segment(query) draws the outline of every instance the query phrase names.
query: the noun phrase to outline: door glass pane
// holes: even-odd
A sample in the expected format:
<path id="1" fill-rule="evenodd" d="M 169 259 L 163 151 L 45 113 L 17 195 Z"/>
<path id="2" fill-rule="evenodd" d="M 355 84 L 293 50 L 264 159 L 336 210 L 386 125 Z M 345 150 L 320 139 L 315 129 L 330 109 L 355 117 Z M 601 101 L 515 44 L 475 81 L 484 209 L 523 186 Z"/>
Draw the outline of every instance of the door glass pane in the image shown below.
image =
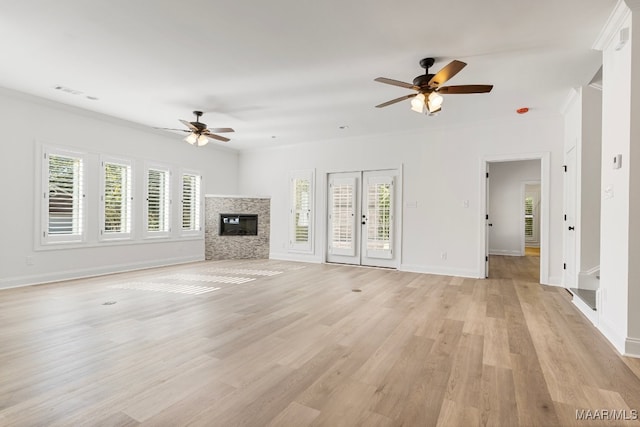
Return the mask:
<path id="1" fill-rule="evenodd" d="M 332 248 L 341 249 L 348 249 L 353 247 L 354 233 L 353 225 L 354 223 L 354 186 L 350 184 L 333 184 L 332 195 L 332 215 L 331 222 L 332 230 L 331 234 L 332 238 Z"/>
<path id="2" fill-rule="evenodd" d="M 525 198 L 525 238 L 533 238 L 533 198 L 529 196 Z"/>
<path id="3" fill-rule="evenodd" d="M 368 184 L 367 195 L 367 239 L 366 244 L 368 250 L 390 250 L 391 212 L 391 185 L 387 183 Z"/>
<path id="4" fill-rule="evenodd" d="M 309 241 L 310 213 L 310 181 L 306 179 L 296 179 L 294 180 L 295 228 L 294 237 L 295 243 L 305 243 Z"/>

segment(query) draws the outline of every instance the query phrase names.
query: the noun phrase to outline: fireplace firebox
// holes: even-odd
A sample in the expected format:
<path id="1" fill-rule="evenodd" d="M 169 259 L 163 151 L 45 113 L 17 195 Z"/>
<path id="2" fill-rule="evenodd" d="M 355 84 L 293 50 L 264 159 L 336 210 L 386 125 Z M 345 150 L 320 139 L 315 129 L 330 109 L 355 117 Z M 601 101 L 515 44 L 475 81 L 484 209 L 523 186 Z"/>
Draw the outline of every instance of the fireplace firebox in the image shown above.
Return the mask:
<path id="1" fill-rule="evenodd" d="M 220 223 L 219 236 L 256 236 L 258 233 L 258 214 L 220 214 Z"/>

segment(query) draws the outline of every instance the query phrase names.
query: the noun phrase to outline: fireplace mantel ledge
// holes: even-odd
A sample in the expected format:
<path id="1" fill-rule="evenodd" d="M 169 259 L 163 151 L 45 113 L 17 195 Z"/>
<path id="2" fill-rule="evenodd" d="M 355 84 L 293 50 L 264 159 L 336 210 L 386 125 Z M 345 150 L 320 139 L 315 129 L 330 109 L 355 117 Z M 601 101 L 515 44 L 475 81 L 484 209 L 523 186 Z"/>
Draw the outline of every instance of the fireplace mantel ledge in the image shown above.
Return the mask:
<path id="1" fill-rule="evenodd" d="M 209 194 L 205 194 L 205 197 L 209 198 L 236 198 L 257 199 L 269 199 L 272 197 L 270 196 L 246 195 L 227 195 Z"/>

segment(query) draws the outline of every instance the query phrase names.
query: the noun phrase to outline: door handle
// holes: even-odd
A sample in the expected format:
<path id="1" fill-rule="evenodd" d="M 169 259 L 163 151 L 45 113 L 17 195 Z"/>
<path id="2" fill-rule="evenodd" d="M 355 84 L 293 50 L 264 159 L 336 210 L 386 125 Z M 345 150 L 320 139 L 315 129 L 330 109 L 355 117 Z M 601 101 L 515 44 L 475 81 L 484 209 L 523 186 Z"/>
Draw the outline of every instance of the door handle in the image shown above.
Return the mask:
<path id="1" fill-rule="evenodd" d="M 491 227 L 494 225 L 491 223 L 489 223 L 488 226 Z"/>
<path id="2" fill-rule="evenodd" d="M 570 226 L 569 225 L 568 230 L 573 231 L 575 229 L 574 226 Z"/>

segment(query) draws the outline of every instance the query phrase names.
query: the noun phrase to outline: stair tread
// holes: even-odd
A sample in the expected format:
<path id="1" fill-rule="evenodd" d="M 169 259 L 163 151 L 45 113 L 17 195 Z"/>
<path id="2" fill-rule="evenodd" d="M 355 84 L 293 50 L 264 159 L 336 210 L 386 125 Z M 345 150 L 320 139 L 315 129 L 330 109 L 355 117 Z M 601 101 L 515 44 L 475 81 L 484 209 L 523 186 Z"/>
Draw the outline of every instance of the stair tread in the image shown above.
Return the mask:
<path id="1" fill-rule="evenodd" d="M 593 310 L 596 311 L 596 291 L 588 289 L 570 288 L 571 292 L 580 299 L 586 304 Z"/>

